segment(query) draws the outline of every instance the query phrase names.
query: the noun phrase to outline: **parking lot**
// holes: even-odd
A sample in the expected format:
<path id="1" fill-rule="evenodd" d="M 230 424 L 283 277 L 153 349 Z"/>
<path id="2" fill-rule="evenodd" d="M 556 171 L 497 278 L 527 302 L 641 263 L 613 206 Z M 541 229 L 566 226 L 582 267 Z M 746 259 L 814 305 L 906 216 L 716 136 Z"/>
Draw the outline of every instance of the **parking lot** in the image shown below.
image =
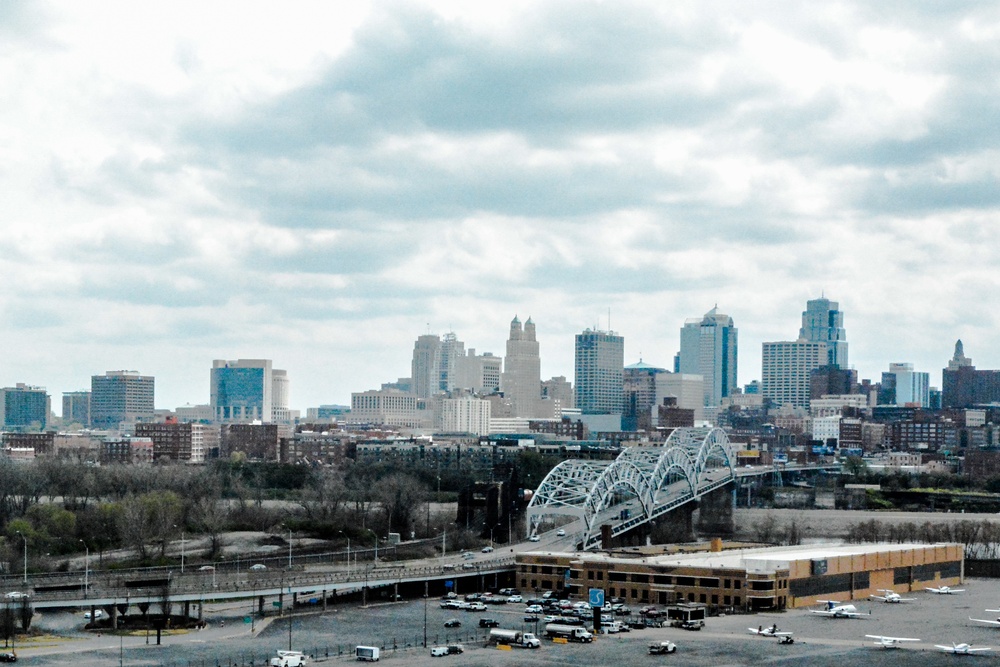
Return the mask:
<path id="1" fill-rule="evenodd" d="M 777 613 L 709 618 L 703 631 L 691 632 L 671 627 L 636 630 L 626 634 L 600 635 L 593 644 L 543 642 L 540 649 L 499 650 L 483 647 L 487 629 L 478 628 L 480 618 L 495 618 L 503 628 L 535 632 L 535 623 L 525 623 L 524 604 L 491 605 L 485 613 L 440 608 L 439 599 L 406 601 L 368 606 L 353 605 L 334 608 L 327 613 L 293 617 L 292 625 L 293 648 L 314 654 L 316 662 L 354 662 L 351 654 L 355 645 L 382 646 L 382 661 L 409 666 L 566 665 L 581 666 L 649 664 L 683 661 L 684 665 L 715 667 L 722 665 L 803 664 L 838 667 L 863 661 L 873 667 L 889 665 L 953 666 L 954 656 L 938 652 L 933 645 L 963 642 L 1000 649 L 1000 629 L 970 622 L 967 617 L 996 618 L 983 610 L 997 607 L 1000 600 L 1000 581 L 974 580 L 965 583 L 966 593 L 951 596 L 917 592 L 913 602 L 892 605 L 877 601 L 854 601 L 864 616 L 858 619 L 831 619 L 801 609 Z M 226 628 L 166 637 L 162 647 L 142 645 L 142 638 L 129 638 L 122 646 L 124 665 L 213 666 L 217 664 L 260 665 L 263 658 L 288 645 L 288 625 L 285 619 L 275 619 L 254 635 L 243 623 L 242 608 L 221 608 L 214 611 L 227 619 Z M 73 653 L 71 661 L 80 666 L 118 663 L 119 639 L 108 637 L 102 650 Z M 875 647 L 865 634 L 919 637 L 922 641 L 894 651 Z M 773 625 L 794 632 L 795 644 L 779 645 L 776 640 L 750 635 L 747 628 Z M 21 653 L 22 660 L 36 665 L 62 665 L 71 660 L 66 654 L 32 656 L 27 650 Z M 679 649 L 674 655 L 649 655 L 648 644 L 665 640 L 675 641 Z M 431 657 L 430 647 L 462 643 L 465 653 Z M 459 619 L 461 627 L 444 628 L 446 620 Z M 423 648 L 426 614 L 427 648 Z M 994 661 L 1000 650 L 986 655 Z"/>

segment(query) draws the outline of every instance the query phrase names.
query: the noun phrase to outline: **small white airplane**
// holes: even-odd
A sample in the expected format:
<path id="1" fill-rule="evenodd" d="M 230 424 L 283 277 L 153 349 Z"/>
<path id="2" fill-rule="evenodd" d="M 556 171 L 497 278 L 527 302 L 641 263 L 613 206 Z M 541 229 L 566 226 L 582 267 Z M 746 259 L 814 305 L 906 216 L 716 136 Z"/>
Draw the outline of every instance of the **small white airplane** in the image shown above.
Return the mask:
<path id="1" fill-rule="evenodd" d="M 898 593 L 890 589 L 878 589 L 885 595 L 871 595 L 868 597 L 882 600 L 887 603 L 898 603 L 912 601 L 916 600 L 916 598 L 904 598 Z"/>
<path id="2" fill-rule="evenodd" d="M 964 592 L 964 589 L 954 589 L 947 586 L 942 586 L 938 588 L 928 587 L 924 590 L 937 594 L 955 594 Z"/>
<path id="3" fill-rule="evenodd" d="M 973 648 L 970 644 L 964 643 L 954 643 L 950 646 L 942 645 L 936 645 L 934 646 L 942 651 L 958 655 L 969 655 L 974 653 L 990 651 L 993 648 L 987 647 Z"/>
<path id="4" fill-rule="evenodd" d="M 853 604 L 840 604 L 836 601 L 828 600 L 818 600 L 826 605 L 826 609 L 820 610 L 810 610 L 811 613 L 823 615 L 836 618 L 856 618 L 864 616 Z M 869 611 L 868 616 L 872 613 Z"/>
<path id="5" fill-rule="evenodd" d="M 874 635 L 864 635 L 868 638 L 876 640 L 874 644 L 887 649 L 895 649 L 900 648 L 901 643 L 906 642 L 919 642 L 921 639 L 913 638 L 894 637 Z"/>
<path id="6" fill-rule="evenodd" d="M 986 624 L 1000 627 L 1000 619 L 996 620 L 982 619 L 976 619 L 969 616 L 969 620 Z M 988 611 L 994 612 L 998 610 L 985 610 Z"/>
<path id="7" fill-rule="evenodd" d="M 791 637 L 793 633 L 788 631 L 778 631 L 776 624 L 771 627 L 764 627 L 760 626 L 757 628 L 748 628 L 750 633 L 761 636 L 778 638 Z"/>

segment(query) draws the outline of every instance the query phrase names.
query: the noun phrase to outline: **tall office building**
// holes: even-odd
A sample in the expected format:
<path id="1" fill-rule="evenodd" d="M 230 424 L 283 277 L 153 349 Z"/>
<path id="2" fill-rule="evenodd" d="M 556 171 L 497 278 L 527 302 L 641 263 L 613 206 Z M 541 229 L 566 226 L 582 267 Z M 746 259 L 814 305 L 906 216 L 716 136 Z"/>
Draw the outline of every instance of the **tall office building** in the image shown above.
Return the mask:
<path id="1" fill-rule="evenodd" d="M 717 305 L 702 317 L 687 320 L 681 330 L 681 346 L 679 356 L 679 372 L 683 374 L 695 374 L 702 375 L 704 380 L 704 406 L 719 406 L 724 398 L 730 396 L 737 388 L 737 362 L 738 332 L 731 317 L 718 312 Z"/>
<path id="2" fill-rule="evenodd" d="M 848 344 L 846 340 L 846 334 L 843 324 L 843 313 L 839 309 L 839 303 L 822 297 L 807 302 L 807 308 L 802 314 L 802 326 L 799 333 L 799 338 L 809 342 L 821 342 L 826 344 L 827 356 L 826 365 L 848 368 Z"/>
<path id="3" fill-rule="evenodd" d="M 210 375 L 210 403 L 215 420 L 223 423 L 272 422 L 287 422 L 290 417 L 288 407 L 289 383 L 286 370 L 273 369 L 271 359 L 239 359 L 234 361 L 214 360 Z"/>
<path id="4" fill-rule="evenodd" d="M 491 394 L 499 391 L 501 382 L 502 359 L 488 352 L 478 356 L 475 349 L 470 348 L 463 357 L 457 358 L 455 388 L 467 390 L 479 394 Z"/>
<path id="5" fill-rule="evenodd" d="M 85 427 L 90 426 L 90 403 L 91 395 L 89 391 L 75 391 L 73 392 L 64 392 L 62 403 L 62 416 L 64 424 L 77 423 Z"/>
<path id="6" fill-rule="evenodd" d="M 912 363 L 891 363 L 889 371 L 882 373 L 881 387 L 878 393 L 878 405 L 914 406 L 929 407 L 930 402 L 929 393 L 929 373 L 923 372 L 915 372 Z"/>
<path id="7" fill-rule="evenodd" d="M 520 321 L 516 315 L 511 322 L 504 361 L 504 369 L 501 379 L 501 389 L 511 406 L 512 416 L 522 418 L 532 418 L 537 416 L 541 390 L 539 344 L 536 339 L 536 328 L 530 317 L 525 323 L 523 329 Z"/>
<path id="8" fill-rule="evenodd" d="M 438 354 L 441 343 L 440 336 L 433 334 L 426 334 L 418 337 L 414 345 L 411 367 L 412 391 L 418 398 L 428 398 L 437 392 L 437 364 Z"/>
<path id="9" fill-rule="evenodd" d="M 958 340 L 955 346 L 954 356 L 942 372 L 942 408 L 967 408 L 979 405 L 1000 402 L 1000 370 L 977 370 L 973 365 L 971 359 L 965 356 L 962 341 Z"/>
<path id="10" fill-rule="evenodd" d="M 575 404 L 582 414 L 623 414 L 624 338 L 614 332 L 588 329 L 575 337 Z"/>
<path id="11" fill-rule="evenodd" d="M 29 385 L 22 383 L 18 383 L 13 387 L 0 388 L 0 425 L 4 430 L 17 431 L 23 431 L 33 427 L 41 429 L 46 428 L 49 411 L 50 401 L 45 388 Z"/>
<path id="12" fill-rule="evenodd" d="M 666 373 L 665 369 L 655 367 L 645 363 L 641 360 L 637 363 L 625 367 L 623 372 L 624 408 L 622 419 L 622 430 L 627 431 L 651 430 L 654 422 L 653 408 L 656 404 L 656 377 L 658 373 Z"/>
<path id="13" fill-rule="evenodd" d="M 828 364 L 828 345 L 824 342 L 814 342 L 801 339 L 796 341 L 768 342 L 763 343 L 761 393 L 776 406 L 790 405 L 808 410 L 810 398 L 810 382 L 813 371 Z"/>
<path id="14" fill-rule="evenodd" d="M 107 371 L 104 376 L 98 375 L 92 376 L 91 391 L 91 423 L 93 427 L 101 429 L 113 429 L 138 422 L 151 422 L 154 417 L 154 404 L 155 382 L 153 376 L 142 376 L 136 371 Z"/>

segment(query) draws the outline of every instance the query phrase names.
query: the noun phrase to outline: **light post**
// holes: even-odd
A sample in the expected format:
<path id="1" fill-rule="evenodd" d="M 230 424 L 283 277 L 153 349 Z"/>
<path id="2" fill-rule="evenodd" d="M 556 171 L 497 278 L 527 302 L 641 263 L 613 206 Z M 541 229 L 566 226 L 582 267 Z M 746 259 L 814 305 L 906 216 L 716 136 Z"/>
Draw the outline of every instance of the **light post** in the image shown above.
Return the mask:
<path id="1" fill-rule="evenodd" d="M 347 540 L 347 574 L 348 578 L 350 577 L 351 567 L 351 556 L 350 541 L 350 537 L 348 536 L 342 530 L 338 532 L 342 535 L 344 535 Z"/>
<path id="2" fill-rule="evenodd" d="M 292 567 L 292 532 L 291 528 L 288 528 L 288 571 L 291 571 Z"/>
<path id="3" fill-rule="evenodd" d="M 181 529 L 181 560 L 180 571 L 182 575 L 184 573 L 185 565 L 185 534 L 183 529 Z M 172 527 L 177 528 L 179 527 L 176 524 Z"/>
<path id="4" fill-rule="evenodd" d="M 14 531 L 21 536 L 24 542 L 23 559 L 23 581 L 26 585 L 27 581 L 27 540 L 25 535 L 19 531 Z"/>
<path id="5" fill-rule="evenodd" d="M 81 538 L 78 542 L 84 544 L 86 552 L 85 559 L 85 573 L 84 594 L 84 598 L 88 597 L 89 593 L 89 546 Z"/>

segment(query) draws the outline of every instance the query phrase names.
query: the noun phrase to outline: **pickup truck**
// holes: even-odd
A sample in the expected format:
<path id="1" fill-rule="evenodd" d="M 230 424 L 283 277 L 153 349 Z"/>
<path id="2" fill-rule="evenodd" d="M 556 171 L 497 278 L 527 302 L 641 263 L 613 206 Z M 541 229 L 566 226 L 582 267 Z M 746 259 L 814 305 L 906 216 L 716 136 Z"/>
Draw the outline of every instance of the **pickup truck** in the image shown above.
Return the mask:
<path id="1" fill-rule="evenodd" d="M 675 620 L 671 622 L 671 627 L 673 627 L 687 630 L 698 631 L 702 629 L 705 624 L 703 620 L 688 620 L 684 621 L 680 620 Z"/>
<path id="2" fill-rule="evenodd" d="M 676 644 L 670 641 L 663 641 L 650 644 L 648 650 L 650 655 L 659 654 L 668 654 L 673 653 L 677 650 Z"/>

